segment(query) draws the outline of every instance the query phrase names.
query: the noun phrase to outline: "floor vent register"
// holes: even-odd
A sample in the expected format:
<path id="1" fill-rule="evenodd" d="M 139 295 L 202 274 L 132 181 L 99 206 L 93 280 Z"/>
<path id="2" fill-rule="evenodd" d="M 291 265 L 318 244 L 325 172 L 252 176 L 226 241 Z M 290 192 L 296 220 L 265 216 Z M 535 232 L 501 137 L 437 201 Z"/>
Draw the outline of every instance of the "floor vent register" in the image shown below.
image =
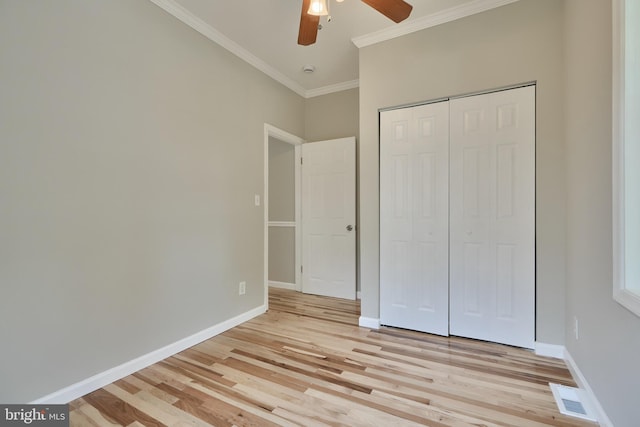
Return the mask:
<path id="1" fill-rule="evenodd" d="M 550 387 L 560 412 L 563 414 L 595 422 L 597 421 L 593 411 L 592 411 L 588 402 L 588 397 L 584 391 L 578 388 L 566 386 L 558 384 L 550 383 Z"/>

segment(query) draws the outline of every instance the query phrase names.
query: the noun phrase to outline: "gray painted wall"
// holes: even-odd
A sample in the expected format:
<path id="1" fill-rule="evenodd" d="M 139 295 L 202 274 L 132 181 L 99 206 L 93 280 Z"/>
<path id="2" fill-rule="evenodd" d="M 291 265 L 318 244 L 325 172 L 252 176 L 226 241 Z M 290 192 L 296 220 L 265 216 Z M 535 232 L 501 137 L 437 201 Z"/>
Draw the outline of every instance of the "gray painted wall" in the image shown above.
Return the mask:
<path id="1" fill-rule="evenodd" d="M 640 421 L 639 391 L 640 387 L 640 371 L 637 366 L 640 353 L 640 319 L 612 299 L 612 178 L 611 63 L 611 2 L 599 0 L 570 0 L 565 3 L 566 37 L 566 88 L 567 196 L 567 299 L 566 324 L 567 348 L 587 379 L 614 425 L 618 427 L 636 427 Z M 573 328 L 574 315 L 579 320 L 579 340 L 575 339 Z"/>
<path id="2" fill-rule="evenodd" d="M 556 0 L 523 0 L 477 15 L 360 49 L 360 229 L 362 304 L 362 316 L 379 318 L 379 204 L 378 109 L 386 107 L 450 96 L 537 80 L 536 224 L 537 255 L 537 341 L 561 345 L 564 341 L 565 274 L 564 268 L 566 223 L 565 218 L 565 154 L 563 142 L 563 26 L 563 3 Z"/>
<path id="3" fill-rule="evenodd" d="M 269 143 L 269 221 L 295 221 L 295 156 L 294 145 L 270 137 Z M 269 251 L 268 280 L 289 283 L 295 283 L 295 228 L 269 227 Z"/>
<path id="4" fill-rule="evenodd" d="M 295 283 L 295 228 L 285 227 L 269 227 L 269 251 L 268 280 L 293 284 Z"/>
<path id="5" fill-rule="evenodd" d="M 295 221 L 295 156 L 294 145 L 269 137 L 269 144 L 269 221 Z"/>
<path id="6" fill-rule="evenodd" d="M 304 135 L 304 100 L 147 1 L 30 0 L 0 2 L 0 272 L 0 402 L 28 402 L 171 343 L 263 304 L 263 209 L 254 205 L 254 194 L 263 194 L 263 124 L 267 122 L 294 134 Z M 247 281 L 247 295 L 238 297 L 238 281 Z"/>
<path id="7" fill-rule="evenodd" d="M 359 88 L 347 90 L 311 98 L 307 99 L 305 103 L 305 133 L 304 138 L 310 142 L 314 141 L 334 139 L 352 136 L 356 136 L 357 141 L 359 138 Z"/>

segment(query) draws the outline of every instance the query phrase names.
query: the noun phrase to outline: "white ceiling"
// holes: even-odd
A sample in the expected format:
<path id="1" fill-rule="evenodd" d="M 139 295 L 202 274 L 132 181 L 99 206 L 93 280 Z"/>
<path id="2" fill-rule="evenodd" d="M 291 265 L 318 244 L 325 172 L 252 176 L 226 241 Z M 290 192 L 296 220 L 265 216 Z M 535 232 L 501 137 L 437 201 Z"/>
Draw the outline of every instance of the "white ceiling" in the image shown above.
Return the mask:
<path id="1" fill-rule="evenodd" d="M 310 97 L 358 86 L 358 48 L 370 44 L 446 22 L 506 4 L 517 0 L 406 0 L 414 6 L 411 16 L 401 24 L 396 24 L 359 0 L 346 0 L 341 3 L 330 0 L 331 22 L 326 22 L 326 18 L 321 18 L 322 29 L 318 34 L 317 42 L 310 46 L 298 46 L 297 39 L 302 0 L 150 0 L 221 45 L 303 96 Z M 316 70 L 313 74 L 304 73 L 301 68 L 307 64 L 315 66 Z"/>

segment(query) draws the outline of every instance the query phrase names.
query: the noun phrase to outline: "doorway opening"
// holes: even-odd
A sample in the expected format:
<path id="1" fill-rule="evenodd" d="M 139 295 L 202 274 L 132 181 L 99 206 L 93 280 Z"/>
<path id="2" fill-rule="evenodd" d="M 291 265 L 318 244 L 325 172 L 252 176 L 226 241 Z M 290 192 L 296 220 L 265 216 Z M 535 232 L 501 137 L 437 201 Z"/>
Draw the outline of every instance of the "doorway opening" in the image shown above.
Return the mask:
<path id="1" fill-rule="evenodd" d="M 264 231 L 264 300 L 267 307 L 269 286 L 301 291 L 301 219 L 300 190 L 300 161 L 303 139 L 266 123 L 264 129 Z"/>
<path id="2" fill-rule="evenodd" d="M 264 302 L 268 306 L 269 287 L 286 289 L 313 294 L 356 300 L 356 202 L 355 137 L 350 137 L 302 144 L 305 140 L 265 123 L 264 134 Z"/>

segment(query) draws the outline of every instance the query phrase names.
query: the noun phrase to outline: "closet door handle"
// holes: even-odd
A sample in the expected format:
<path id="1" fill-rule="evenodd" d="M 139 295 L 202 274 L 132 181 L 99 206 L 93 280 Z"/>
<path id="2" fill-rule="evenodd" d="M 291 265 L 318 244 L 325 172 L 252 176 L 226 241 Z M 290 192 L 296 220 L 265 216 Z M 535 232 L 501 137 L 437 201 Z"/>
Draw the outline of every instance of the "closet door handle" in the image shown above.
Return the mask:
<path id="1" fill-rule="evenodd" d="M 353 230 L 353 226 L 351 225 L 347 225 L 346 228 L 347 231 L 351 231 Z"/>

